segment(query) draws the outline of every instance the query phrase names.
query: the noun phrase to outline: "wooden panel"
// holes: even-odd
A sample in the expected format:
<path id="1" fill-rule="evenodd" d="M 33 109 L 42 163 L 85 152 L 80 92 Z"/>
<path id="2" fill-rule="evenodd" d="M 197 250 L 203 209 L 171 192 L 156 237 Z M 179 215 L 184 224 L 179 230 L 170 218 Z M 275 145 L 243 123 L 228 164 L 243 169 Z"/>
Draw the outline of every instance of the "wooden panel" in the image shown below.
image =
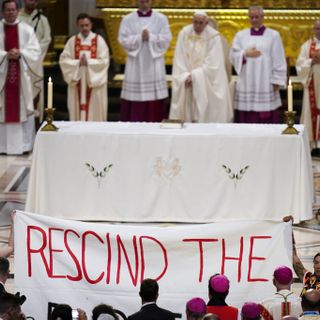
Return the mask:
<path id="1" fill-rule="evenodd" d="M 320 10 L 265 10 L 265 25 L 275 29 L 280 32 L 285 47 L 286 55 L 290 65 L 294 65 L 302 43 L 308 39 L 312 35 L 313 21 L 320 18 Z M 227 39 L 230 45 L 236 33 L 236 32 L 249 26 L 247 14 L 247 9 L 212 9 L 206 10 L 209 16 L 216 19 L 219 26 L 219 30 Z M 106 26 L 108 41 L 110 45 L 114 60 L 118 63 L 123 64 L 125 63 L 126 54 L 117 40 L 119 27 L 122 17 L 135 9 L 109 8 L 105 8 L 100 10 Z M 192 22 L 193 9 L 166 9 L 160 8 L 159 11 L 167 15 L 173 37 L 170 47 L 166 55 L 166 64 L 171 66 L 177 36 L 182 27 Z"/>

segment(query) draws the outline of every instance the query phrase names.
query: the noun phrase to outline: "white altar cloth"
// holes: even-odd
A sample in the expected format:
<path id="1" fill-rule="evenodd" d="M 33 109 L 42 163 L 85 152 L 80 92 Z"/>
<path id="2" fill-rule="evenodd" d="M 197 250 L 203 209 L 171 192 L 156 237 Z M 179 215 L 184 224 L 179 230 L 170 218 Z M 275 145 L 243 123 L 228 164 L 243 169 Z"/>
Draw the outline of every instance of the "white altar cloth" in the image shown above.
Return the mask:
<path id="1" fill-rule="evenodd" d="M 296 222 L 312 218 L 313 184 L 311 160 L 309 146 L 303 125 L 296 125 L 300 135 L 280 135 L 286 125 L 220 124 L 185 124 L 183 129 L 160 129 L 158 123 L 135 123 L 56 122 L 59 132 L 37 132 L 32 162 L 27 199 L 26 210 L 50 216 L 78 220 L 141 222 L 185 222 L 202 223 L 226 220 L 281 220 L 283 216 L 292 214 Z"/>

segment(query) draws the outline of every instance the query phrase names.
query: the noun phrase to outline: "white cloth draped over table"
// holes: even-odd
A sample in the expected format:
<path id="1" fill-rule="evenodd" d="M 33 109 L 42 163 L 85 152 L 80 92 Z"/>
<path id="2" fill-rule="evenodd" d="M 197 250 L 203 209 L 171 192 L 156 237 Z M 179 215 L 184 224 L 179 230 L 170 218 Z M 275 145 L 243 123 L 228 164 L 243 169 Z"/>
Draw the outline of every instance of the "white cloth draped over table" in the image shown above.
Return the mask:
<path id="1" fill-rule="evenodd" d="M 153 9 L 150 17 L 139 17 L 136 10 L 124 17 L 120 26 L 118 39 L 127 54 L 124 79 L 121 94 L 121 98 L 131 101 L 149 101 L 160 100 L 168 97 L 168 92 L 166 78 L 166 73 L 164 60 L 164 56 L 169 46 L 171 39 L 171 34 L 167 18 L 166 16 Z M 142 32 L 145 28 L 149 31 L 149 41 L 142 41 Z"/>
<path id="2" fill-rule="evenodd" d="M 311 65 L 312 60 L 310 57 L 310 52 L 311 38 L 302 45 L 300 53 L 296 63 L 296 67 L 298 76 L 300 80 L 304 87 L 303 98 L 303 103 L 301 117 L 301 121 L 306 127 L 310 141 L 313 141 L 314 139 L 311 115 L 310 102 L 309 91 L 309 87 L 310 81 L 313 75 L 315 93 L 316 107 L 320 110 L 320 64 Z M 315 49 L 320 51 L 320 40 L 314 37 L 312 41 L 315 41 Z"/>
<path id="3" fill-rule="evenodd" d="M 91 58 L 90 51 L 86 50 L 81 50 L 79 56 L 81 57 L 84 53 L 87 58 L 88 64 L 86 68 L 86 76 L 88 87 L 92 89 L 89 104 L 89 108 L 88 121 L 106 121 L 107 117 L 107 108 L 108 104 L 107 95 L 107 85 L 109 61 L 109 50 L 105 42 L 99 34 L 97 37 L 97 49 L 96 58 Z M 59 61 L 63 76 L 68 85 L 68 107 L 70 120 L 80 120 L 80 116 L 79 99 L 77 85 L 81 77 L 81 73 L 80 60 L 75 58 L 75 35 L 68 40 L 62 53 L 61 53 Z M 77 36 L 80 37 L 81 45 L 86 46 L 90 46 L 96 34 L 91 31 L 85 39 L 80 32 Z"/>
<path id="4" fill-rule="evenodd" d="M 106 123 L 58 122 L 59 131 L 53 133 L 41 132 L 37 134 L 29 183 L 26 210 L 32 212 L 71 219 L 140 222 L 212 222 L 222 220 L 248 219 L 259 220 L 281 220 L 284 215 L 292 214 L 296 222 L 312 218 L 313 183 L 309 145 L 303 125 L 297 126 L 300 135 L 280 135 L 285 125 L 199 124 L 186 123 L 183 129 L 160 129 L 157 123 Z"/>
<path id="5" fill-rule="evenodd" d="M 0 153 L 15 154 L 21 154 L 24 152 L 32 150 L 35 133 L 33 97 L 33 88 L 31 78 L 31 74 L 39 79 L 41 78 L 36 72 L 39 58 L 41 53 L 39 44 L 35 34 L 32 28 L 23 22 L 16 21 L 18 24 L 19 49 L 21 55 L 20 62 L 20 123 L 5 123 L 5 104 L 4 89 L 6 81 L 8 66 L 7 52 L 4 47 L 4 19 L 0 24 L 0 105 Z"/>
<path id="6" fill-rule="evenodd" d="M 278 85 L 282 87 L 286 87 L 286 63 L 284 50 L 280 36 L 278 32 L 267 27 L 262 36 L 250 35 L 250 29 L 246 29 L 238 32 L 234 38 L 230 54 L 231 61 L 239 78 L 236 84 L 236 89 L 234 103 L 234 108 L 241 111 L 252 111 L 261 112 L 274 110 L 281 106 L 280 91 L 274 91 L 272 84 Z M 245 50 L 253 47 L 262 52 L 261 56 L 256 58 L 245 58 Z"/>
<path id="7" fill-rule="evenodd" d="M 224 53 L 219 33 L 208 25 L 200 35 L 194 32 L 193 25 L 188 25 L 182 29 L 178 37 L 175 52 L 172 75 L 173 79 L 172 88 L 172 98 L 170 112 L 170 119 L 181 119 L 188 122 L 231 122 L 233 113 L 228 81 L 224 61 Z M 185 85 L 185 81 L 191 75 L 192 79 L 192 87 L 188 88 Z"/>

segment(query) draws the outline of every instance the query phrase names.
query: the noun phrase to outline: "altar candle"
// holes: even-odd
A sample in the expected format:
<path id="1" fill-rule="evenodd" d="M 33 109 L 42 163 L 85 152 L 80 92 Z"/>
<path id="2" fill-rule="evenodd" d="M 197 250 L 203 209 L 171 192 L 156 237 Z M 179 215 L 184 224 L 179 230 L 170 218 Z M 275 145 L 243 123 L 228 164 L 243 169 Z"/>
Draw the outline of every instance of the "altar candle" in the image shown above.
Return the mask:
<path id="1" fill-rule="evenodd" d="M 51 77 L 49 77 L 48 84 L 47 101 L 47 108 L 52 108 L 53 94 L 53 85 Z"/>
<path id="2" fill-rule="evenodd" d="M 291 79 L 289 79 L 289 83 L 287 88 L 288 96 L 288 112 L 292 112 L 293 110 L 293 90 L 291 82 Z"/>

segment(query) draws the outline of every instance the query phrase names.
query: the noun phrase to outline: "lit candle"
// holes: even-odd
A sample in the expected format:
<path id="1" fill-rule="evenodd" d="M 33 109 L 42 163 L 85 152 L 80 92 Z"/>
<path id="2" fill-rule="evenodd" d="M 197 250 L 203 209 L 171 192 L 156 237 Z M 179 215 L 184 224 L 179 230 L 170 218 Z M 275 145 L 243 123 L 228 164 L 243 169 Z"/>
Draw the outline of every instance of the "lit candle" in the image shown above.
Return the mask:
<path id="1" fill-rule="evenodd" d="M 49 77 L 48 84 L 47 101 L 47 108 L 52 108 L 53 92 L 53 85 L 51 77 Z"/>
<path id="2" fill-rule="evenodd" d="M 292 112 L 293 110 L 293 93 L 292 89 L 293 90 L 291 82 L 291 79 L 289 79 L 289 83 L 287 88 L 288 98 L 288 112 Z"/>

